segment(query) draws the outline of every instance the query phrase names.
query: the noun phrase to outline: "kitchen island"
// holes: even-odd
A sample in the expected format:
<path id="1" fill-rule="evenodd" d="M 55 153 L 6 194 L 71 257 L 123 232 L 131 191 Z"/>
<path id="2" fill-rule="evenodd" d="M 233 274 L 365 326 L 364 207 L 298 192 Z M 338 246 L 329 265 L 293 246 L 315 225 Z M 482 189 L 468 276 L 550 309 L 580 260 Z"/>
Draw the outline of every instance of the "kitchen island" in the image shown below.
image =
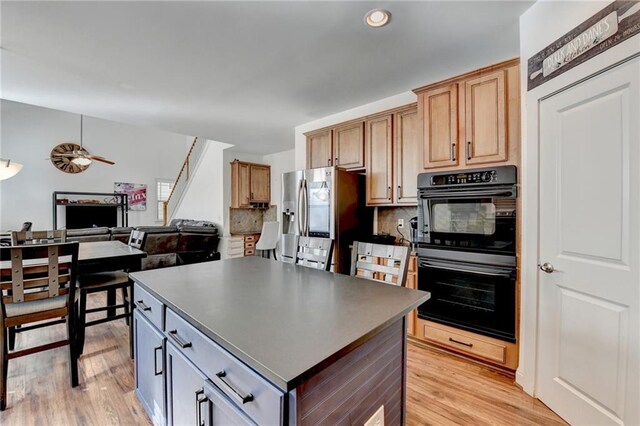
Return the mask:
<path id="1" fill-rule="evenodd" d="M 136 308 L 134 318 L 135 337 L 136 393 L 155 424 L 363 424 L 383 406 L 385 425 L 404 424 L 406 357 L 406 314 L 429 298 L 428 293 L 268 260 L 256 257 L 235 259 L 133 273 Z"/>

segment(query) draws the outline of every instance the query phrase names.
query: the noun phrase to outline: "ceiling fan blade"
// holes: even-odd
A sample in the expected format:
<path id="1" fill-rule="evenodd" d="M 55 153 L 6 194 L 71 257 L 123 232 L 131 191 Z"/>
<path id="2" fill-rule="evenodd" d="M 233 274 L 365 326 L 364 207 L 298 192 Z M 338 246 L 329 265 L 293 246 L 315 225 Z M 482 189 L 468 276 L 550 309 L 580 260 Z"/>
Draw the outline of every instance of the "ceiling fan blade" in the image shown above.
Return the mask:
<path id="1" fill-rule="evenodd" d="M 116 163 L 99 156 L 89 155 L 86 156 L 86 157 L 92 160 L 102 162 L 110 165 L 114 165 Z"/>
<path id="2" fill-rule="evenodd" d="M 73 158 L 78 157 L 78 154 L 74 153 L 67 153 L 63 154 L 61 153 L 57 153 L 52 155 L 56 157 L 60 157 Z"/>

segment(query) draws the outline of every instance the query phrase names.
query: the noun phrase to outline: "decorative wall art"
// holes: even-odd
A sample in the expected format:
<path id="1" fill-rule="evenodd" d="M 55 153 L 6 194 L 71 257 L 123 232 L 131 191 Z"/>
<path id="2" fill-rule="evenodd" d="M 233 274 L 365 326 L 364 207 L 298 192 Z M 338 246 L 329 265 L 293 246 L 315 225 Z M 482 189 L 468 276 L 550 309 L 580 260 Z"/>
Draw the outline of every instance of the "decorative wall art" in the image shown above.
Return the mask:
<path id="1" fill-rule="evenodd" d="M 114 192 L 128 195 L 128 203 L 130 211 L 146 211 L 146 203 L 147 185 L 145 184 L 128 183 L 120 182 L 114 182 Z"/>
<path id="2" fill-rule="evenodd" d="M 612 3 L 535 55 L 528 60 L 528 90 L 531 90 L 616 45 L 640 33 L 640 2 L 634 1 L 617 0 Z"/>

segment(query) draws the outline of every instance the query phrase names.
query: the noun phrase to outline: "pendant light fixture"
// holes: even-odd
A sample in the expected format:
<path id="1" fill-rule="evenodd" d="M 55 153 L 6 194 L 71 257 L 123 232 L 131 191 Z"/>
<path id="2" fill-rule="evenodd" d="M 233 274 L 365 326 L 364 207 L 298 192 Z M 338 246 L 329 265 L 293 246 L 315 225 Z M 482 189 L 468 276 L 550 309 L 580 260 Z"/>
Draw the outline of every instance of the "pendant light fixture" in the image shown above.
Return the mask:
<path id="1" fill-rule="evenodd" d="M 18 163 L 13 162 L 9 159 L 0 159 L 0 180 L 4 180 L 12 177 L 18 173 L 22 169 L 23 165 Z"/>

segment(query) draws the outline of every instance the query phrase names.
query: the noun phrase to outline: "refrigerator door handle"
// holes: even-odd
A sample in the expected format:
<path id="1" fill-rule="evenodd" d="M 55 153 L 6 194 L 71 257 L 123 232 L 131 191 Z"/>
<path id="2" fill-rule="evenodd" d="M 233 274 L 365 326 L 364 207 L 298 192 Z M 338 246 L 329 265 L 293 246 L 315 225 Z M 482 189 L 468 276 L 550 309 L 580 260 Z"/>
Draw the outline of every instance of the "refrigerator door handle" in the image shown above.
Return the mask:
<path id="1" fill-rule="evenodd" d="M 304 236 L 308 236 L 309 230 L 309 205 L 308 186 L 306 178 L 303 183 L 304 187 L 303 191 L 304 199 L 304 229 L 303 227 Z"/>
<path id="2" fill-rule="evenodd" d="M 297 199 L 298 203 L 297 208 L 297 219 L 298 233 L 299 235 L 303 235 L 302 219 L 303 216 L 302 211 L 302 200 L 304 185 L 304 179 L 299 182 L 301 183 L 300 184 L 298 190 L 298 195 Z"/>

